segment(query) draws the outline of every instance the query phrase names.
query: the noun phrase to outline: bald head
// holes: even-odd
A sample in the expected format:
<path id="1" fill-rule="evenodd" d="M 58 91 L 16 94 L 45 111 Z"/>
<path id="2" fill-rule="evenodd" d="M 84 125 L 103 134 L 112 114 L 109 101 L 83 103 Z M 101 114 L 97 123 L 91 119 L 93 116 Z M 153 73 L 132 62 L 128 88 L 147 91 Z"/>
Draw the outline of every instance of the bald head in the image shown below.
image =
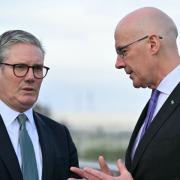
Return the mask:
<path id="1" fill-rule="evenodd" d="M 146 87 L 155 88 L 166 75 L 171 71 L 180 63 L 180 59 L 179 55 L 176 41 L 178 34 L 176 26 L 172 19 L 166 14 L 162 11 L 156 8 L 150 7 L 146 7 L 135 10 L 123 18 L 118 24 L 115 31 L 115 46 L 117 54 L 116 67 L 120 69 L 124 68 L 126 73 L 129 74 L 132 80 L 135 87 Z"/>
<path id="2" fill-rule="evenodd" d="M 144 7 L 146 8 L 141 8 L 134 11 L 129 14 L 122 19 L 118 24 L 116 28 L 115 35 L 116 37 L 116 33 L 119 33 L 119 31 L 128 35 L 129 34 L 136 37 L 137 38 L 143 35 L 151 35 L 155 34 L 164 37 L 168 38 L 168 41 L 173 40 L 173 41 L 177 39 L 178 34 L 176 26 L 172 19 L 166 14 L 160 10 L 156 8 L 150 7 Z"/>

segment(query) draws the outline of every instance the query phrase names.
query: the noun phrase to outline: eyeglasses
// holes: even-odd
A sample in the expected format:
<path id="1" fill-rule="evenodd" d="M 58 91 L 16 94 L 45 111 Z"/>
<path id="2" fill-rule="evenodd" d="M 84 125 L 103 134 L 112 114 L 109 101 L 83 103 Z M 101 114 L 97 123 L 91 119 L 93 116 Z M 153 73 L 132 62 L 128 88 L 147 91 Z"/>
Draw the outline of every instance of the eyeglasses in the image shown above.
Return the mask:
<path id="1" fill-rule="evenodd" d="M 0 64 L 9 66 L 13 67 L 13 72 L 16 77 L 25 77 L 28 72 L 30 68 L 32 68 L 34 76 L 37 79 L 42 79 L 46 76 L 48 71 L 51 68 L 42 65 L 38 65 L 30 66 L 26 64 L 12 64 L 4 63 L 0 63 Z"/>
<path id="2" fill-rule="evenodd" d="M 127 50 L 125 49 L 135 43 L 139 42 L 148 38 L 150 36 L 148 35 L 145 36 L 139 39 L 124 46 L 116 48 L 116 52 L 123 60 L 126 56 L 126 55 Z M 159 39 L 163 39 L 163 37 L 159 36 L 158 35 Z"/>

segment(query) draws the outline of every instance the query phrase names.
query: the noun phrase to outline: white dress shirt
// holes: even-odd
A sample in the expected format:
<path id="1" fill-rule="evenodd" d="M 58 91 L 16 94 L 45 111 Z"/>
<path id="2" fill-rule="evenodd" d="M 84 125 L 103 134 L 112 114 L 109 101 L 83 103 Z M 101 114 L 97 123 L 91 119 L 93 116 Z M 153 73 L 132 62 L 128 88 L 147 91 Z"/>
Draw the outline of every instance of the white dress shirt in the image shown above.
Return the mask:
<path id="1" fill-rule="evenodd" d="M 20 146 L 18 142 L 19 132 L 19 127 L 20 127 L 18 122 L 16 119 L 16 118 L 19 114 L 19 112 L 14 111 L 3 102 L 0 99 L 0 113 L 6 128 L 13 146 L 17 156 L 21 168 L 21 159 Z M 26 123 L 26 127 L 29 135 L 33 144 L 35 153 L 38 171 L 39 180 L 43 179 L 42 178 L 42 155 L 40 146 L 39 139 L 33 116 L 33 113 L 32 108 L 23 113 L 27 116 L 28 120 Z"/>
<path id="2" fill-rule="evenodd" d="M 180 81 L 180 65 L 179 65 L 173 70 L 162 80 L 157 88 L 160 92 L 160 93 L 155 110 L 153 115 L 152 120 L 152 122 L 154 118 L 158 112 L 169 96 L 174 89 L 178 84 Z M 144 123 L 140 129 L 135 141 L 133 148 L 132 147 L 131 159 L 133 159 L 135 152 L 139 143 L 141 134 L 143 129 Z"/>

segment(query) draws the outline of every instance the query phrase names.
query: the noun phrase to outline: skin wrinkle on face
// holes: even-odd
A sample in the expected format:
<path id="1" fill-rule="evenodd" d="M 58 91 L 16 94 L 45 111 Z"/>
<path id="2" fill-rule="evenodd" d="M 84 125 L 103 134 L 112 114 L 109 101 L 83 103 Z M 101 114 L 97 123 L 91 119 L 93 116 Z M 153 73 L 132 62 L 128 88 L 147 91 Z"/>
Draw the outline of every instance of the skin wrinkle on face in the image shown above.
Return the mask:
<path id="1" fill-rule="evenodd" d="M 129 47 L 128 46 L 127 53 L 127 58 L 126 56 L 125 60 L 120 60 L 120 57 L 118 61 L 123 61 L 124 65 L 123 66 L 124 69 L 127 74 L 130 74 L 130 78 L 134 81 L 133 82 L 134 87 L 146 87 L 145 82 L 146 84 L 144 77 L 142 76 L 146 73 L 150 71 L 143 71 L 142 66 L 147 67 L 147 69 L 148 69 L 152 68 L 148 65 L 148 60 L 146 52 L 147 52 L 146 47 L 145 49 L 145 44 L 147 40 L 143 40 L 145 41 L 139 42 L 137 43 Z M 119 39 L 115 36 L 117 44 L 119 43 Z M 118 37 L 122 37 L 121 35 L 117 34 Z M 126 41 L 130 42 L 131 41 L 125 40 L 124 39 L 124 43 Z M 132 37 L 130 34 L 129 37 Z M 150 83 L 148 82 L 146 83 L 148 84 Z M 138 77 L 139 79 L 136 78 Z M 120 38 L 122 39 L 124 38 Z M 133 40 L 134 42 L 134 39 Z"/>
<path id="2" fill-rule="evenodd" d="M 23 112 L 33 106 L 37 99 L 42 81 L 42 79 L 37 79 L 34 77 L 32 69 L 29 69 L 29 71 L 25 77 L 20 78 L 15 76 L 13 72 L 13 68 L 2 65 L 1 64 L 0 73 L 0 80 L 1 84 L 0 91 L 0 97 L 2 101 L 3 101 L 16 111 Z M 38 47 L 35 46 L 30 44 L 19 43 L 11 46 L 9 50 L 7 52 L 7 57 L 5 61 L 7 63 L 12 64 L 16 64 L 23 63 L 28 65 L 32 65 L 39 64 L 43 65 L 44 59 L 43 55 L 41 51 Z"/>
<path id="3" fill-rule="evenodd" d="M 177 64 L 177 54 L 178 54 L 176 42 L 177 33 L 177 29 L 173 21 L 165 14 L 155 8 L 143 8 L 124 17 L 118 24 L 116 28 L 114 37 L 115 39 L 115 48 L 123 46 L 147 35 L 151 36 L 152 35 L 161 36 L 164 38 L 161 40 L 155 38 L 144 40 L 143 42 L 139 42 L 127 48 L 127 58 L 123 59 L 117 55 L 117 58 L 115 66 L 119 69 L 123 68 L 126 73 L 130 74 L 130 78 L 132 79 L 134 87 L 138 88 L 141 87 L 145 88 L 148 87 L 153 89 L 157 87 L 160 82 Z M 168 57 L 173 58 L 174 62 L 170 64 Z"/>

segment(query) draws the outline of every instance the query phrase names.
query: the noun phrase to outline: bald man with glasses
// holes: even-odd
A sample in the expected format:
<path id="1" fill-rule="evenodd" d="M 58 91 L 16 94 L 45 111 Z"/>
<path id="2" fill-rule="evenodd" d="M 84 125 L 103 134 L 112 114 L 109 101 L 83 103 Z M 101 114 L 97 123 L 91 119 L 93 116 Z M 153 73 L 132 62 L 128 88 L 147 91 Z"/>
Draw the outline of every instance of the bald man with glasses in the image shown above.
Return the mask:
<path id="1" fill-rule="evenodd" d="M 143 110 L 132 134 L 126 154 L 125 160 L 125 164 L 120 160 L 117 161 L 117 165 L 120 175 L 116 177 L 112 175 L 103 156 L 100 156 L 98 160 L 99 161 L 101 172 L 88 167 L 82 170 L 74 167 L 70 169 L 88 180 L 171 180 L 180 180 L 180 96 L 180 58 L 176 41 L 178 34 L 177 27 L 171 18 L 161 10 L 151 7 L 146 7 L 135 10 L 123 18 L 117 25 L 114 36 L 115 40 L 115 47 L 117 55 L 117 59 L 115 65 L 116 69 L 123 69 L 132 81 L 135 88 L 148 88 L 152 91 L 152 95 Z M 133 102 L 128 106 L 133 107 Z M 69 180 L 74 180 L 70 178 Z"/>

